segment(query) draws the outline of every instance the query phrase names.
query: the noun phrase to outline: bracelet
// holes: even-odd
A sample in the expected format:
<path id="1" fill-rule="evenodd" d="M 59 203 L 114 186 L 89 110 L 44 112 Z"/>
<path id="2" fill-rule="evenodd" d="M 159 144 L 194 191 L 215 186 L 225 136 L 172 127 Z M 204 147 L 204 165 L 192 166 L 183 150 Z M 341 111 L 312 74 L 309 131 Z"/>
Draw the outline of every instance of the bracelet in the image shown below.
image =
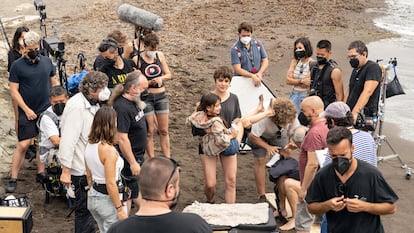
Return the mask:
<path id="1" fill-rule="evenodd" d="M 116 211 L 117 210 L 123 207 L 123 204 L 119 205 L 121 206 L 116 207 Z"/>

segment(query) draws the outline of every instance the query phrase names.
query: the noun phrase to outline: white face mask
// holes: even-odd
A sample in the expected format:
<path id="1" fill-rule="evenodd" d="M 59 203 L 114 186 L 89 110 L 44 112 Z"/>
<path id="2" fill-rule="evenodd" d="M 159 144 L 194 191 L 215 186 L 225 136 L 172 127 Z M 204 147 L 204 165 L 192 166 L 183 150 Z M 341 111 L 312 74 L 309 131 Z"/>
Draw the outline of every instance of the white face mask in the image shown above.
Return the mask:
<path id="1" fill-rule="evenodd" d="M 241 43 L 245 44 L 246 45 L 250 43 L 251 39 L 251 37 L 241 37 L 240 39 Z"/>
<path id="2" fill-rule="evenodd" d="M 101 91 L 100 93 L 99 91 L 98 97 L 99 101 L 105 101 L 109 99 L 111 92 L 108 87 L 104 87 Z"/>
<path id="3" fill-rule="evenodd" d="M 153 58 L 151 59 L 156 59 L 156 55 L 157 51 L 147 51 L 146 53 L 148 57 Z"/>

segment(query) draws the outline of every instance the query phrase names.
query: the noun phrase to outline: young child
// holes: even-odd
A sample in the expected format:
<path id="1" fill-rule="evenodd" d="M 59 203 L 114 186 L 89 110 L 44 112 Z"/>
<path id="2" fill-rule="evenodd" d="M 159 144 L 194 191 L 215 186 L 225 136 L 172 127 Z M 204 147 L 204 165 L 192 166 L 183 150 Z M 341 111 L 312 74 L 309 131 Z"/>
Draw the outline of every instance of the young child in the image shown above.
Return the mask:
<path id="1" fill-rule="evenodd" d="M 230 128 L 227 127 L 227 123 L 222 120 L 219 115 L 221 108 L 221 101 L 219 96 L 213 93 L 209 93 L 202 96 L 201 100 L 196 112 L 193 113 L 188 119 L 191 124 L 198 128 L 203 129 L 207 133 L 202 138 L 202 143 L 203 151 L 207 156 L 224 155 L 231 155 L 236 154 L 239 150 L 239 143 L 241 142 L 244 132 L 244 128 L 250 128 L 252 124 L 265 118 L 273 116 L 274 112 L 272 106 L 272 101 L 270 101 L 270 106 L 265 111 L 263 105 L 263 96 L 259 96 L 259 105 L 253 112 L 239 119 L 235 119 L 232 123 Z"/>

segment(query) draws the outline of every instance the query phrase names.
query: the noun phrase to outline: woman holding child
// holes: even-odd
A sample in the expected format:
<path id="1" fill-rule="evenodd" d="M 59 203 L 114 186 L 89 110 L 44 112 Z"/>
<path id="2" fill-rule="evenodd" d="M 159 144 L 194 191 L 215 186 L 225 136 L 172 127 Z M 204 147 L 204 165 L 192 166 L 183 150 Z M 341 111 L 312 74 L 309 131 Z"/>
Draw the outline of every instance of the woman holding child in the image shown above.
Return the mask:
<path id="1" fill-rule="evenodd" d="M 197 111 L 189 117 L 190 122 L 198 129 L 202 129 L 202 133 L 196 134 L 203 137 L 203 142 L 199 146 L 200 159 L 203 167 L 205 182 L 205 193 L 208 203 L 215 203 L 216 179 L 217 158 L 220 158 L 225 178 L 225 199 L 226 203 L 235 203 L 236 199 L 236 192 L 237 154 L 239 147 L 239 143 L 242 139 L 244 128 L 249 126 L 255 122 L 257 118 L 261 119 L 272 114 L 272 111 L 264 111 L 262 98 L 257 109 L 250 115 L 234 122 L 234 120 L 241 117 L 241 113 L 237 96 L 228 91 L 232 77 L 232 73 L 231 69 L 225 66 L 221 66 L 214 72 L 215 88 L 212 92 L 203 96 L 198 106 Z M 232 128 L 228 128 L 233 121 Z M 256 117 L 255 113 L 260 113 Z"/>

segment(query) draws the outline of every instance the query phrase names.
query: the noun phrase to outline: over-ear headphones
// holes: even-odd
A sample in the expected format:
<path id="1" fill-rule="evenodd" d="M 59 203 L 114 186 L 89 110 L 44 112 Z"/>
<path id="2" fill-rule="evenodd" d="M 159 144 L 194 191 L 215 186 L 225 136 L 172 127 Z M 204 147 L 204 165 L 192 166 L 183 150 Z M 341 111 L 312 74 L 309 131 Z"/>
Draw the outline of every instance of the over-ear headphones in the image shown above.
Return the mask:
<path id="1" fill-rule="evenodd" d="M 114 39 L 109 37 L 109 38 L 104 39 L 99 46 L 98 49 L 100 52 L 104 52 L 108 50 L 111 47 L 117 48 L 119 56 L 120 55 L 122 55 L 122 49 Z"/>

